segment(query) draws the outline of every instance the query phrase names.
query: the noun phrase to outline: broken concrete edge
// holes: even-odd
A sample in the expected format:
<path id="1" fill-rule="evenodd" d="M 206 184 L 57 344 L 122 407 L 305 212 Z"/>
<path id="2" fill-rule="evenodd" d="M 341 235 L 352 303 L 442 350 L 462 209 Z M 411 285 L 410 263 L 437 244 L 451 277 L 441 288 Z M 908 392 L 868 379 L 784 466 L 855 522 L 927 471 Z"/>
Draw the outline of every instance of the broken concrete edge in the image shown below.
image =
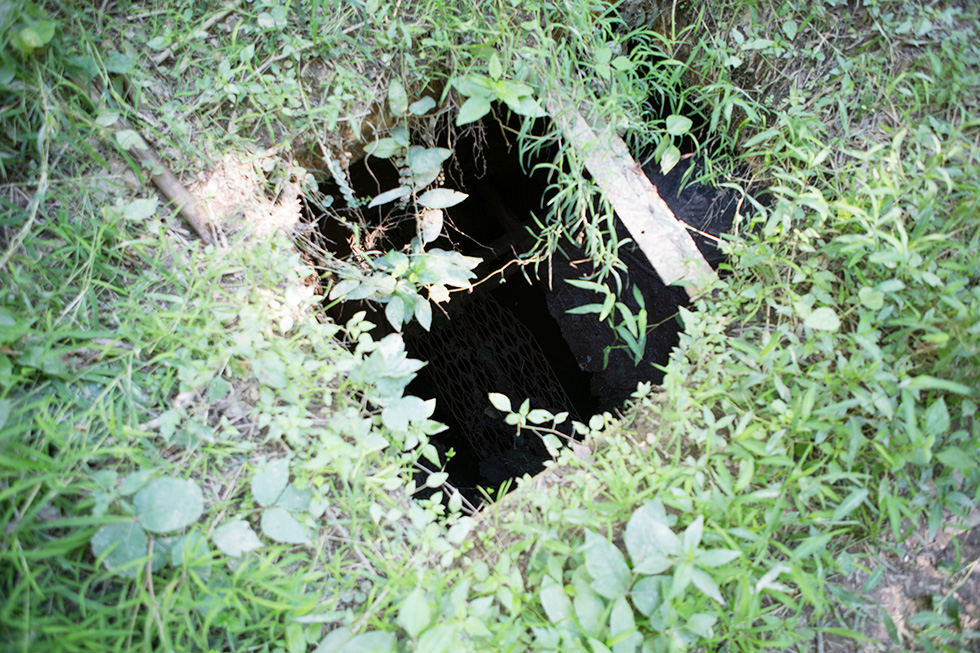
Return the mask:
<path id="1" fill-rule="evenodd" d="M 583 157 L 587 169 L 638 246 L 666 285 L 681 284 L 691 299 L 702 295 L 702 289 L 710 287 L 717 278 L 714 271 L 701 254 L 686 228 L 674 215 L 628 150 L 626 145 L 614 130 L 604 125 L 597 133 L 569 102 L 553 94 L 545 96 L 544 105 L 568 142 Z"/>

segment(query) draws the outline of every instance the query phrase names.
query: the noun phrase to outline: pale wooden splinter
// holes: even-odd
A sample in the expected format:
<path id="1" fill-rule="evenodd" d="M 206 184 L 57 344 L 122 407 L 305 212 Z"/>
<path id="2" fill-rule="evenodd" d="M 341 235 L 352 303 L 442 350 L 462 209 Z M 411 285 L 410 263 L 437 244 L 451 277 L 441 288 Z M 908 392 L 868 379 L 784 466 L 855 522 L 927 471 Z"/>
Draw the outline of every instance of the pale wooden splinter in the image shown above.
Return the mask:
<path id="1" fill-rule="evenodd" d="M 684 287 L 692 299 L 716 278 L 714 271 L 703 257 L 684 225 L 677 219 L 629 152 L 625 144 L 611 128 L 600 136 L 591 128 L 580 114 L 568 105 L 550 97 L 545 102 L 546 107 L 570 145 L 584 157 L 587 169 L 634 240 L 665 284 L 669 285 L 682 280 L 689 283 Z"/>

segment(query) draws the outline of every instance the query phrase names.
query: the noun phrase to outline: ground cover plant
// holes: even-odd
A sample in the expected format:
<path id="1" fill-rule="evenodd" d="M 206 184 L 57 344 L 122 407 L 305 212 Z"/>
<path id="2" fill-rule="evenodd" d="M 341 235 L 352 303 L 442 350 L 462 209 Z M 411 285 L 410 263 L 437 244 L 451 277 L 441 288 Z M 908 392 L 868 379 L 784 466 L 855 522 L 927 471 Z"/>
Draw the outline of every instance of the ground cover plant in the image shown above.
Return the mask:
<path id="1" fill-rule="evenodd" d="M 389 651 L 976 650 L 980 628 L 977 387 L 980 340 L 978 114 L 980 21 L 975 4 L 930 5 L 887 1 L 644 3 L 245 2 L 170 1 L 156 4 L 0 3 L 0 512 L 0 648 L 13 651 L 160 650 Z M 591 283 L 616 308 L 617 240 L 604 205 L 557 129 L 532 128 L 558 94 L 668 168 L 695 149 L 706 158 L 710 181 L 744 190 L 750 182 L 768 189 L 767 204 L 746 197 L 719 281 L 679 315 L 686 328 L 661 387 L 641 386 L 621 415 L 597 415 L 574 426 L 581 439 L 566 449 L 556 416 L 517 397 L 487 397 L 523 437 L 541 437 L 557 461 L 478 513 L 448 481 L 434 446 L 433 404 L 404 390 L 423 362 L 408 358 L 399 327 L 431 319 L 432 304 L 471 282 L 475 262 L 429 245 L 439 221 L 421 222 L 411 255 L 363 246 L 363 266 L 310 258 L 317 235 L 299 218 L 300 191 L 327 216 L 334 201 L 358 206 L 403 201 L 437 212 L 462 199 L 446 171 L 455 136 L 486 118 L 517 116 L 514 143 L 525 153 L 553 151 L 553 203 L 541 209 L 537 245 L 524 262 L 540 264 L 571 233 L 597 265 Z M 160 166 L 192 185 L 216 230 L 204 246 L 149 184 Z M 399 161 L 401 184 L 373 197 L 355 197 L 344 167 L 363 152 Z M 362 312 L 336 324 L 321 307 L 356 293 L 384 303 L 388 336 Z M 135 154 L 148 143 L 161 154 L 155 164 Z M 368 243 L 363 223 L 350 225 L 355 244 Z M 333 180 L 339 196 L 324 197 L 316 183 Z"/>

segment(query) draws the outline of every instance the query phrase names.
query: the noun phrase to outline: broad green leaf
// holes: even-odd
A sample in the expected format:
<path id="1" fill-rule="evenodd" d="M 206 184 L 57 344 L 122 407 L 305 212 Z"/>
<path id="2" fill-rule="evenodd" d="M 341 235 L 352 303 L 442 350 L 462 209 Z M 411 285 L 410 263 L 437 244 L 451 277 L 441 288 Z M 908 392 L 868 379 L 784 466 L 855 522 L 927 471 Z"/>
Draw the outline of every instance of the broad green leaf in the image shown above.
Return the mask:
<path id="1" fill-rule="evenodd" d="M 608 286 L 592 281 L 581 279 L 567 279 L 566 283 L 573 286 L 584 289 L 592 290 L 598 293 L 611 294 L 609 290 Z"/>
<path id="2" fill-rule="evenodd" d="M 866 307 L 873 310 L 877 310 L 883 307 L 884 303 L 884 293 L 868 287 L 863 287 L 858 291 L 858 296 L 861 303 Z"/>
<path id="3" fill-rule="evenodd" d="M 527 420 L 534 424 L 542 424 L 551 421 L 555 416 L 549 411 L 542 409 L 533 409 L 528 414 Z"/>
<path id="4" fill-rule="evenodd" d="M 690 617 L 684 627 L 687 630 L 702 638 L 709 638 L 713 635 L 712 630 L 712 626 L 716 623 L 718 619 L 716 615 L 703 613 L 697 613 Z"/>
<path id="5" fill-rule="evenodd" d="M 278 542 L 288 544 L 300 544 L 307 545 L 312 543 L 307 529 L 300 524 L 287 510 L 276 506 L 264 511 L 261 518 L 261 530 L 266 536 Z"/>
<path id="6" fill-rule="evenodd" d="M 626 56 L 620 55 L 611 61 L 612 67 L 621 72 L 632 70 L 634 67 L 634 62 Z"/>
<path id="7" fill-rule="evenodd" d="M 405 320 L 405 303 L 401 296 L 394 296 L 386 305 L 385 312 L 386 318 L 395 330 L 400 330 Z"/>
<path id="8" fill-rule="evenodd" d="M 442 486 L 448 479 L 448 473 L 444 472 L 437 472 L 429 475 L 426 480 L 426 486 L 433 489 Z"/>
<path id="9" fill-rule="evenodd" d="M 794 550 L 790 557 L 794 560 L 807 558 L 815 552 L 825 549 L 828 543 L 833 539 L 833 535 L 823 534 L 811 536 L 803 540 Z"/>
<path id="10" fill-rule="evenodd" d="M 416 300 L 415 312 L 415 316 L 419 323 L 426 331 L 430 331 L 432 316 L 432 311 L 430 302 L 424 298 L 420 297 Z"/>
<path id="11" fill-rule="evenodd" d="M 260 506 L 267 507 L 275 504 L 287 486 L 290 472 L 288 458 L 283 457 L 267 463 L 263 467 L 253 478 L 251 484 L 251 492 Z"/>
<path id="12" fill-rule="evenodd" d="M 136 517 L 145 530 L 154 533 L 165 533 L 183 528 L 197 520 L 204 508 L 202 491 L 194 481 L 169 477 L 159 477 L 151 480 L 136 494 L 133 501 L 136 512 Z"/>
<path id="13" fill-rule="evenodd" d="M 922 611 L 910 617 L 908 621 L 912 624 L 922 626 L 941 626 L 950 624 L 954 621 L 949 615 L 934 611 Z"/>
<path id="14" fill-rule="evenodd" d="M 416 648 L 414 653 L 446 653 L 458 642 L 459 636 L 459 626 L 456 624 L 439 624 L 424 632 L 419 639 L 418 647 Z"/>
<path id="15" fill-rule="evenodd" d="M 566 310 L 566 313 L 570 315 L 587 314 L 599 314 L 601 315 L 604 309 L 603 305 L 599 304 L 588 304 L 570 308 Z M 615 300 L 615 294 L 610 296 Z"/>
<path id="16" fill-rule="evenodd" d="M 350 633 L 349 628 L 341 626 L 327 634 L 319 643 L 313 653 L 333 653 L 340 650 L 350 639 Z"/>
<path id="17" fill-rule="evenodd" d="M 303 626 L 295 622 L 287 623 L 285 631 L 285 643 L 287 653 L 307 653 L 308 648 Z"/>
<path id="18" fill-rule="evenodd" d="M 17 315 L 4 307 L 0 307 L 0 326 L 5 327 L 10 327 L 16 325 L 18 321 Z M 9 340 L 0 341 L 1 342 L 9 342 Z"/>
<path id="19" fill-rule="evenodd" d="M 489 100 L 483 97 L 475 96 L 468 98 L 461 107 L 457 116 L 456 125 L 460 126 L 480 120 L 490 112 L 491 106 Z"/>
<path id="20" fill-rule="evenodd" d="M 429 208 L 423 210 L 418 220 L 420 236 L 423 243 L 427 244 L 433 242 L 441 235 L 444 223 L 444 212 L 440 209 L 435 209 Z"/>
<path id="21" fill-rule="evenodd" d="M 435 399 L 426 400 L 410 395 L 397 399 L 384 408 L 382 412 L 382 422 L 386 428 L 398 432 L 403 432 L 407 430 L 410 423 L 425 420 L 433 414 L 435 407 Z"/>
<path id="22" fill-rule="evenodd" d="M 632 575 L 621 552 L 610 542 L 605 538 L 591 531 L 586 531 L 586 547 L 585 556 L 586 568 L 593 579 L 591 586 L 597 593 L 606 598 L 615 599 L 625 595 L 632 580 Z"/>
<path id="23" fill-rule="evenodd" d="M 496 52 L 494 52 L 490 58 L 488 66 L 488 71 L 491 78 L 497 80 L 501 78 L 503 72 L 503 68 Z"/>
<path id="24" fill-rule="evenodd" d="M 361 280 L 355 279 L 345 279 L 335 284 L 329 294 L 329 299 L 333 300 L 348 294 L 361 285 Z"/>
<path id="25" fill-rule="evenodd" d="M 614 641 L 612 648 L 613 653 L 635 653 L 643 638 L 637 631 L 632 608 L 626 598 L 622 596 L 614 602 L 610 617 L 610 633 Z"/>
<path id="26" fill-rule="evenodd" d="M 406 186 L 402 186 L 382 193 L 371 200 L 368 205 L 368 208 L 373 208 L 407 196 L 411 193 L 411 188 Z"/>
<path id="27" fill-rule="evenodd" d="M 156 213 L 159 203 L 157 197 L 133 200 L 127 203 L 124 208 L 123 213 L 124 218 L 131 221 L 145 220 Z"/>
<path id="28" fill-rule="evenodd" d="M 287 383 L 286 367 L 282 357 L 272 351 L 268 351 L 262 353 L 259 357 L 255 358 L 252 363 L 253 371 L 258 381 L 264 385 L 276 389 L 281 389 L 286 387 Z"/>
<path id="29" fill-rule="evenodd" d="M 389 109 L 394 116 L 404 116 L 408 111 L 408 98 L 406 90 L 399 80 L 393 80 L 390 84 L 387 97 Z"/>
<path id="30" fill-rule="evenodd" d="M 409 112 L 414 115 L 423 115 L 436 106 L 436 102 L 431 96 L 426 96 L 421 99 L 410 104 L 409 107 Z"/>
<path id="31" fill-rule="evenodd" d="M 839 330 L 841 323 L 836 313 L 830 307 L 821 307 L 814 310 L 805 318 L 804 323 L 807 327 L 814 329 L 835 332 Z"/>
<path id="32" fill-rule="evenodd" d="M 390 137 L 399 145 L 405 148 L 409 147 L 409 137 L 408 128 L 404 125 L 399 125 L 389 130 Z"/>
<path id="33" fill-rule="evenodd" d="M 378 631 L 374 631 L 356 636 L 348 641 L 341 650 L 341 653 L 394 653 L 397 649 L 397 641 L 393 634 Z"/>
<path id="34" fill-rule="evenodd" d="M 475 520 L 468 517 L 464 517 L 449 529 L 446 536 L 446 540 L 451 544 L 460 545 L 472 531 L 476 524 Z M 453 495 L 459 495 L 458 490 Z"/>
<path id="35" fill-rule="evenodd" d="M 516 99 L 507 102 L 507 106 L 518 115 L 535 118 L 547 116 L 547 113 L 534 98 L 528 95 L 524 95 Z"/>
<path id="36" fill-rule="evenodd" d="M 296 514 L 304 513 L 309 509 L 313 498 L 313 492 L 310 488 L 298 489 L 295 483 L 290 483 L 282 493 L 275 505 Z"/>
<path id="37" fill-rule="evenodd" d="M 462 80 L 454 82 L 458 91 L 462 96 L 469 97 L 476 96 L 478 97 L 489 98 L 493 97 L 492 82 L 489 78 L 476 75 L 471 75 Z"/>
<path id="38" fill-rule="evenodd" d="M 635 573 L 648 574 L 658 574 L 669 569 L 673 562 L 668 558 L 680 555 L 682 549 L 681 541 L 668 525 L 666 513 L 660 499 L 655 499 L 636 510 L 627 524 L 624 539 Z"/>
<path id="39" fill-rule="evenodd" d="M 120 575 L 131 578 L 135 577 L 140 567 L 132 562 L 145 558 L 148 553 L 148 539 L 144 530 L 135 520 L 123 523 L 109 524 L 99 529 L 93 536 L 90 542 L 94 556 L 99 557 L 106 553 L 103 562 L 108 569 Z"/>
<path id="40" fill-rule="evenodd" d="M 144 149 L 148 146 L 141 136 L 133 130 L 129 129 L 127 130 L 120 130 L 114 133 L 114 137 L 121 148 L 127 151 L 135 149 Z"/>
<path id="41" fill-rule="evenodd" d="M 456 205 L 466 199 L 469 195 L 458 191 L 442 188 L 436 188 L 428 191 L 419 196 L 418 203 L 423 206 L 434 209 L 439 209 L 448 208 Z"/>
<path id="42" fill-rule="evenodd" d="M 733 560 L 741 555 L 741 551 L 722 549 L 713 549 L 699 552 L 695 558 L 696 564 L 702 567 L 709 568 L 719 567 Z"/>
<path id="43" fill-rule="evenodd" d="M 792 41 L 796 36 L 798 32 L 798 26 L 796 22 L 792 19 L 788 19 L 782 23 L 782 30 L 786 36 L 788 40 Z"/>
<path id="44" fill-rule="evenodd" d="M 396 621 L 414 640 L 429 625 L 431 618 L 431 609 L 424 593 L 420 588 L 416 588 L 406 598 L 400 607 Z"/>
<path id="45" fill-rule="evenodd" d="M 666 122 L 666 131 L 673 136 L 681 136 L 687 134 L 690 130 L 693 124 L 692 120 L 685 116 L 673 114 L 667 117 Z"/>
<path id="46" fill-rule="evenodd" d="M 668 598 L 675 598 L 682 595 L 690 584 L 692 577 L 693 565 L 689 562 L 683 562 L 676 567 L 673 576 L 669 593 Z"/>
<path id="47" fill-rule="evenodd" d="M 42 20 L 33 25 L 26 26 L 14 32 L 10 42 L 12 47 L 24 54 L 31 54 L 33 50 L 42 48 L 50 42 L 54 36 L 56 22 L 48 20 Z"/>
<path id="48" fill-rule="evenodd" d="M 116 51 L 111 51 L 104 59 L 105 68 L 108 72 L 118 74 L 129 74 L 133 68 L 133 60 L 127 56 Z"/>
<path id="49" fill-rule="evenodd" d="M 594 637 L 600 637 L 604 624 L 606 601 L 596 593 L 588 585 L 578 589 L 573 601 L 574 610 L 580 627 L 585 634 Z"/>
<path id="50" fill-rule="evenodd" d="M 949 413 L 944 399 L 940 396 L 936 401 L 932 402 L 926 411 L 921 420 L 922 429 L 926 435 L 930 435 L 938 438 L 944 436 L 949 432 L 951 422 Z"/>
<path id="51" fill-rule="evenodd" d="M 663 578 L 659 576 L 646 576 L 641 578 L 635 583 L 630 592 L 630 595 L 637 610 L 642 614 L 648 617 L 662 604 L 662 590 Z"/>
<path id="52" fill-rule="evenodd" d="M 710 574 L 701 569 L 695 568 L 691 570 L 691 580 L 696 587 L 709 597 L 723 605 L 726 603 L 721 595 L 719 587 Z"/>
<path id="53" fill-rule="evenodd" d="M 217 528 L 212 535 L 212 540 L 218 548 L 228 555 L 234 557 L 238 557 L 242 554 L 262 547 L 263 545 L 255 533 L 244 520 L 233 520 Z"/>
<path id="54" fill-rule="evenodd" d="M 371 156 L 384 159 L 389 158 L 401 150 L 402 146 L 398 144 L 394 138 L 381 138 L 369 144 L 365 147 L 365 153 Z"/>
<path id="55" fill-rule="evenodd" d="M 699 515 L 685 530 L 683 534 L 683 541 L 682 546 L 684 553 L 689 556 L 694 553 L 700 543 L 703 532 L 704 520 L 703 515 Z"/>
<path id="56" fill-rule="evenodd" d="M 572 616 L 572 605 L 567 595 L 563 586 L 555 581 L 550 576 L 546 576 L 541 586 L 540 595 L 541 603 L 546 615 L 551 623 L 556 625 L 560 625 Z"/>
<path id="57" fill-rule="evenodd" d="M 669 145 L 663 153 L 660 160 L 660 165 L 662 174 L 667 174 L 675 167 L 680 160 L 681 156 L 680 150 L 674 145 Z"/>
<path id="58" fill-rule="evenodd" d="M 939 462 L 948 467 L 964 472 L 975 469 L 977 465 L 976 457 L 978 456 L 975 451 L 971 456 L 971 454 L 956 446 L 949 446 L 942 451 L 936 454 L 936 458 Z"/>
<path id="59" fill-rule="evenodd" d="M 130 496 L 145 486 L 147 482 L 151 479 L 156 472 L 156 469 L 147 469 L 129 474 L 125 477 L 119 487 L 119 492 L 120 496 Z"/>
<path id="60" fill-rule="evenodd" d="M 445 148 L 427 148 L 419 146 L 413 146 L 409 148 L 408 157 L 409 167 L 414 175 L 420 175 L 427 172 L 440 169 L 442 163 L 452 155 L 452 151 Z M 432 207 L 435 208 L 444 208 L 442 207 Z"/>
<path id="61" fill-rule="evenodd" d="M 512 413 L 512 408 L 511 401 L 507 396 L 500 393 L 489 393 L 489 399 L 492 405 L 498 410 L 505 413 Z"/>

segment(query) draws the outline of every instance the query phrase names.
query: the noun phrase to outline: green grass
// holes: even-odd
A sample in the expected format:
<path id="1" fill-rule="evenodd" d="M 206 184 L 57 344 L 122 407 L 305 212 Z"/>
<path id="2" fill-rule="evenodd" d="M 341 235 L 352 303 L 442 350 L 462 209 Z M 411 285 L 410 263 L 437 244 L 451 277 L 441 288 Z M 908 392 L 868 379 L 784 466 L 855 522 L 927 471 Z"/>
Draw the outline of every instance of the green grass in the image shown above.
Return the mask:
<path id="1" fill-rule="evenodd" d="M 604 3 L 491 3 L 474 10 L 442 2 L 243 3 L 212 25 L 220 6 L 171 0 L 156 7 L 10 4 L 0 8 L 0 279 L 0 647 L 4 650 L 434 650 L 807 650 L 830 637 L 851 637 L 862 648 L 862 619 L 885 624 L 897 649 L 952 650 L 975 648 L 977 633 L 944 595 L 896 628 L 868 599 L 889 557 L 921 533 L 927 540 L 975 510 L 980 496 L 980 430 L 977 425 L 980 224 L 977 10 L 868 1 L 856 8 L 833 3 L 714 2 L 708 7 L 621 5 L 646 23 L 624 25 Z M 683 318 L 687 329 L 660 389 L 640 391 L 622 419 L 597 417 L 582 427 L 588 449 L 563 453 L 555 467 L 474 519 L 453 501 L 412 501 L 412 470 L 435 429 L 427 408 L 402 393 L 413 368 L 394 339 L 377 342 L 363 321 L 337 325 L 321 320 L 306 266 L 289 239 L 230 232 L 228 248 L 200 247 L 136 179 L 145 176 L 109 127 L 120 114 L 159 149 L 175 173 L 189 175 L 226 155 L 271 148 L 278 161 L 266 174 L 270 190 L 309 152 L 389 137 L 397 120 L 381 112 L 397 79 L 411 102 L 430 94 L 439 105 L 430 115 L 396 115 L 420 144 L 436 125 L 451 137 L 466 78 L 520 81 L 541 97 L 558 89 L 595 107 L 589 119 L 614 123 L 634 147 L 669 151 L 663 125 L 644 121 L 640 107 L 651 92 L 691 107 L 709 126 L 708 145 L 731 148 L 711 166 L 712 180 L 744 188 L 750 179 L 768 186 L 772 202 L 745 208 L 723 280 Z M 616 273 L 615 242 L 574 151 L 557 144 L 554 204 L 542 214 L 541 258 L 575 230 L 605 274 Z M 200 509 L 180 505 L 181 526 L 161 529 L 152 504 L 160 479 L 201 498 Z M 524 153 L 555 144 L 557 132 L 530 134 L 528 119 L 516 140 Z M 971 582 L 969 559 L 947 572 L 950 585 Z M 847 584 L 847 575 L 866 569 L 864 589 Z M 528 438 L 542 429 L 523 411 Z"/>

